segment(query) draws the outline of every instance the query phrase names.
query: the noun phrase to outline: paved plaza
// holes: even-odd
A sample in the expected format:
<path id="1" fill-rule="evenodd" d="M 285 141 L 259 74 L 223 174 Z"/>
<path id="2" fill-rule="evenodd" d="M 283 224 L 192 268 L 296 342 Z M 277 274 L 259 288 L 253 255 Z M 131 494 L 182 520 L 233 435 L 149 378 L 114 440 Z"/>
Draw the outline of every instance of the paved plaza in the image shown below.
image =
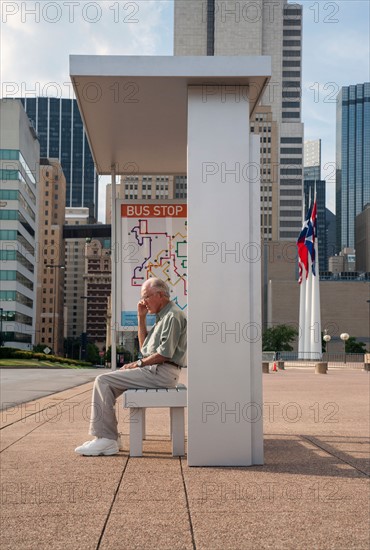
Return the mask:
<path id="1" fill-rule="evenodd" d="M 369 406 L 370 374 L 360 370 L 330 369 L 327 375 L 315 375 L 312 369 L 287 369 L 278 373 L 263 374 L 265 465 L 251 467 L 189 468 L 186 458 L 173 458 L 170 451 L 168 410 L 154 409 L 147 411 L 147 437 L 142 458 L 130 458 L 128 454 L 128 415 L 121 409 L 121 399 L 117 406 L 125 450 L 113 457 L 82 457 L 74 454 L 74 447 L 90 438 L 87 434 L 92 382 L 1 411 L 1 481 L 2 495 L 1 548 L 5 550 L 64 549 L 166 550 L 329 549 L 369 549 Z M 260 412 L 249 403 L 219 403 L 220 418 L 227 422 L 251 422 Z M 182 371 L 182 381 L 186 383 L 186 371 Z"/>

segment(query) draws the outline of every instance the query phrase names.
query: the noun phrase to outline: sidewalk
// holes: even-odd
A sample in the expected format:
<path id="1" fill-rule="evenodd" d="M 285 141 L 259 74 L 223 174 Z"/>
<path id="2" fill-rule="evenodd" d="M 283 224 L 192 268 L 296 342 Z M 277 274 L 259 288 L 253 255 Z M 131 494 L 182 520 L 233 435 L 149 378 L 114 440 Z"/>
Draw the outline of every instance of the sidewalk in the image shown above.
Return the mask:
<path id="1" fill-rule="evenodd" d="M 87 431 L 92 382 L 1 412 L 1 481 L 2 495 L 1 546 L 2 550 L 49 549 L 77 550 L 82 549 L 148 550 L 347 549 L 369 549 L 369 372 L 331 369 L 327 375 L 315 375 L 312 370 L 290 369 L 264 375 L 265 465 L 245 468 L 189 468 L 186 459 L 172 458 L 170 450 L 168 410 L 150 409 L 147 421 L 148 440 L 144 442 L 144 457 L 128 458 L 128 419 L 119 402 L 118 411 L 126 450 L 113 457 L 81 457 L 74 453 L 73 448 L 89 438 Z"/>

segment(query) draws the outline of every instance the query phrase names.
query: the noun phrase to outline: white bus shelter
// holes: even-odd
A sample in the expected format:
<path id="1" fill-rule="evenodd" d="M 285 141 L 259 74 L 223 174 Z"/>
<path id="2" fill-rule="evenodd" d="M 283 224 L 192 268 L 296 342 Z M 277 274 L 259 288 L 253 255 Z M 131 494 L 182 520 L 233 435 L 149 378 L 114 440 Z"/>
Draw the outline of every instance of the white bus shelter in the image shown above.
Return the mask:
<path id="1" fill-rule="evenodd" d="M 260 238 L 260 161 L 259 138 L 249 132 L 249 120 L 260 100 L 271 74 L 270 57 L 178 57 L 74 56 L 70 56 L 70 74 L 98 173 L 112 176 L 112 213 L 116 212 L 115 187 L 116 176 L 126 174 L 187 174 L 189 243 L 188 250 L 188 464 L 194 466 L 243 466 L 263 463 L 261 339 Z M 119 326 L 116 309 L 116 279 L 120 266 L 115 257 L 118 245 L 115 220 L 112 214 L 112 328 Z M 115 337 L 112 337 L 112 357 L 115 357 Z"/>

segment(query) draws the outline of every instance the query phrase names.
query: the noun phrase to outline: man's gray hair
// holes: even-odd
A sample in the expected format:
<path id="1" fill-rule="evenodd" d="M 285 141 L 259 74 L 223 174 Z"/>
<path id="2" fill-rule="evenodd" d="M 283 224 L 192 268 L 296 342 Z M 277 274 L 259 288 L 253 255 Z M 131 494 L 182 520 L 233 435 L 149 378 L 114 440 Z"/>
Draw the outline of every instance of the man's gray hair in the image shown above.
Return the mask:
<path id="1" fill-rule="evenodd" d="M 162 280 L 158 278 L 153 277 L 148 279 L 148 281 L 147 281 L 151 288 L 161 292 L 168 298 L 170 298 L 170 291 L 168 286 L 167 283 Z"/>

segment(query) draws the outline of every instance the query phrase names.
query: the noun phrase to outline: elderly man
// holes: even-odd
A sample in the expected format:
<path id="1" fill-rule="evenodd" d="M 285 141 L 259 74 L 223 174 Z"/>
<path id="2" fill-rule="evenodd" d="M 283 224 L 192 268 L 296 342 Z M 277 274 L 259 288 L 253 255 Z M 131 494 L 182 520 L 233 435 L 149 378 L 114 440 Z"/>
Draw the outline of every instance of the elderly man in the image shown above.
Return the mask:
<path id="1" fill-rule="evenodd" d="M 138 317 L 138 335 L 142 358 L 135 362 L 127 364 L 115 372 L 100 375 L 95 379 L 92 398 L 92 415 L 89 433 L 95 437 L 93 441 L 88 441 L 75 449 L 76 453 L 86 456 L 111 455 L 116 454 L 119 450 L 117 424 L 115 409 L 116 399 L 126 390 L 132 388 L 172 388 L 176 386 L 178 381 L 181 367 L 186 366 L 187 326 L 186 317 L 171 300 L 168 285 L 158 278 L 150 278 L 141 287 L 141 299 L 138 303 L 137 309 Z M 147 332 L 146 317 L 148 312 L 156 315 L 156 324 Z"/>

